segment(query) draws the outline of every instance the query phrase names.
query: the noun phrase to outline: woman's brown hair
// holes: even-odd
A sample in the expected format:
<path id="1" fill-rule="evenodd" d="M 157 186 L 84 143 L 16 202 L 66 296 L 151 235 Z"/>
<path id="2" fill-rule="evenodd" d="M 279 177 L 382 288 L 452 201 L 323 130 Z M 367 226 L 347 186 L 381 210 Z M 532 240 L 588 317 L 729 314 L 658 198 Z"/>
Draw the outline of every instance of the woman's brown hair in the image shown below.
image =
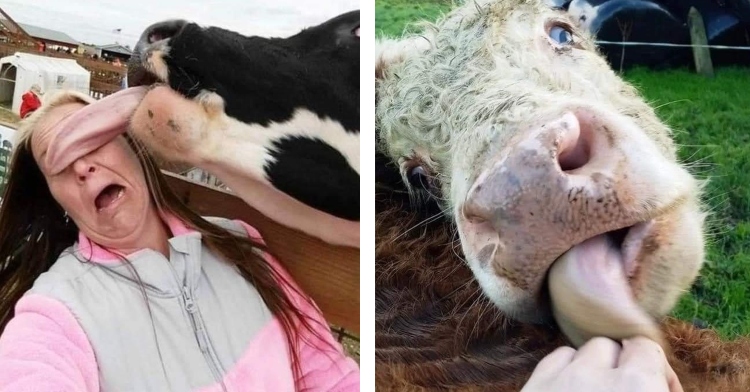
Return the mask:
<path id="1" fill-rule="evenodd" d="M 50 193 L 45 179 L 32 155 L 30 139 L 36 125 L 51 109 L 64 103 L 79 102 L 86 104 L 93 102 L 91 98 L 82 94 L 66 91 L 50 97 L 41 108 L 21 122 L 16 143 L 10 162 L 7 180 L 0 208 L 0 335 L 14 314 L 13 309 L 16 303 L 40 275 L 48 270 L 64 250 L 74 244 L 78 237 L 78 229 L 73 222 L 67 219 L 63 210 Z M 301 312 L 284 292 L 280 283 L 290 283 L 258 253 L 267 252 L 265 246 L 249 237 L 237 236 L 225 229 L 209 222 L 186 206 L 168 185 L 155 160 L 138 141 L 126 135 L 129 143 L 136 153 L 143 168 L 152 200 L 160 211 L 174 215 L 192 229 L 200 233 L 204 244 L 227 262 L 235 266 L 241 275 L 255 287 L 272 313 L 279 319 L 284 330 L 291 356 L 294 373 L 299 379 L 301 372 L 298 354 L 301 328 L 306 329 L 315 336 L 320 336 L 311 325 L 311 320 Z M 309 305 L 310 298 L 293 288 Z"/>

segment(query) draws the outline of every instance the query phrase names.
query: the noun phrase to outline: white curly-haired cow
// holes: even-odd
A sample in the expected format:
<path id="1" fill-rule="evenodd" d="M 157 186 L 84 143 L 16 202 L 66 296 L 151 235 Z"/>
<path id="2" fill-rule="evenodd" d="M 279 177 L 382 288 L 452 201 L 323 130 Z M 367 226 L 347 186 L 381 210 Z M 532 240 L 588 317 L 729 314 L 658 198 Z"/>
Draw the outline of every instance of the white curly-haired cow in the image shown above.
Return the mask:
<path id="1" fill-rule="evenodd" d="M 539 0 L 468 1 L 419 35 L 379 41 L 376 50 L 376 120 L 379 150 L 397 164 L 413 192 L 437 199 L 455 224 L 465 258 L 485 294 L 507 315 L 519 320 L 537 322 L 556 314 L 559 323 L 576 344 L 594 334 L 617 335 L 614 329 L 630 323 L 637 326 L 624 334 L 649 334 L 638 329 L 671 310 L 682 292 L 694 281 L 704 260 L 704 213 L 699 200 L 700 184 L 678 161 L 671 132 L 633 87 L 616 75 L 598 53 L 591 37 L 579 29 L 570 15 Z M 598 310 L 612 313 L 615 325 L 592 326 Z M 560 261 L 551 283 L 552 301 L 547 298 L 546 279 L 554 262 Z"/>

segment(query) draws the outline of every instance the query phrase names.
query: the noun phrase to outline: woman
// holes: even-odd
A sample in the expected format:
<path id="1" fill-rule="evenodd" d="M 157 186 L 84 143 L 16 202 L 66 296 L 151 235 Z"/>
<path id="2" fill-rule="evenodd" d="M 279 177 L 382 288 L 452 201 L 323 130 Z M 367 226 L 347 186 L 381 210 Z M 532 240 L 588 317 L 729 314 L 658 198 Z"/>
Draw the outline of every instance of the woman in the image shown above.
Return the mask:
<path id="1" fill-rule="evenodd" d="M 316 307 L 304 296 L 274 259 L 267 254 L 257 231 L 242 222 L 216 219 L 209 222 L 188 209 L 168 188 L 154 161 L 138 143 L 124 134 L 75 160 L 62 172 L 51 176 L 43 158 L 64 119 L 94 101 L 86 95 L 64 91 L 54 96 L 20 125 L 0 214 L 0 375 L 0 391 L 42 390 L 89 391 L 214 391 L 360 390 L 357 364 L 344 356 Z"/>
<path id="2" fill-rule="evenodd" d="M 42 95 L 41 90 L 38 84 L 34 84 L 27 92 L 22 95 L 22 102 L 20 108 L 20 116 L 22 119 L 27 117 L 41 106 L 41 101 L 39 97 Z"/>

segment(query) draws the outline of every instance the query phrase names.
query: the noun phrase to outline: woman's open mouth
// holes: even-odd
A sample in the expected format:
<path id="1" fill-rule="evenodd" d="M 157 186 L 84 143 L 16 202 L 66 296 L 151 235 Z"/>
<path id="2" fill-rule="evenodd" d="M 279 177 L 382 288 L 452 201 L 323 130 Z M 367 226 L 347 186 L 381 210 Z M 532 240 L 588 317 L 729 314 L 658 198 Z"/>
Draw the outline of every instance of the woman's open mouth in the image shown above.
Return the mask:
<path id="1" fill-rule="evenodd" d="M 95 200 L 95 205 L 98 212 L 108 209 L 114 206 L 123 196 L 125 192 L 125 188 L 123 186 L 116 184 L 110 184 L 103 189 L 97 196 Z"/>

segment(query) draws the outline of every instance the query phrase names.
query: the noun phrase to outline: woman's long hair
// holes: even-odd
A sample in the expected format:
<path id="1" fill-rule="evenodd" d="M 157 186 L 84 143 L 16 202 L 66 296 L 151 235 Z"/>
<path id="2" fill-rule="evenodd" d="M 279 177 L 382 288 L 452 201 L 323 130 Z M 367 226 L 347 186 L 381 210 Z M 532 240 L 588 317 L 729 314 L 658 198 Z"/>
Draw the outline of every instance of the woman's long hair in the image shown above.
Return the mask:
<path id="1" fill-rule="evenodd" d="M 64 92 L 50 98 L 43 106 L 22 122 L 17 132 L 17 142 L 11 158 L 0 210 L 0 335 L 14 314 L 13 308 L 22 295 L 31 288 L 36 278 L 48 270 L 64 250 L 74 244 L 78 237 L 78 229 L 73 222 L 67 219 L 63 210 L 53 197 L 31 151 L 31 134 L 41 118 L 53 108 L 62 104 L 74 102 L 91 103 L 92 99 L 85 95 L 72 92 Z M 205 245 L 227 262 L 235 266 L 243 277 L 257 289 L 269 309 L 280 321 L 286 336 L 292 360 L 292 367 L 297 380 L 301 375 L 299 356 L 300 333 L 303 328 L 319 338 L 318 332 L 312 327 L 310 319 L 301 312 L 284 292 L 280 283 L 288 283 L 256 250 L 267 252 L 265 246 L 247 237 L 240 237 L 206 220 L 186 206 L 168 185 L 155 160 L 146 150 L 141 143 L 126 135 L 143 168 L 149 192 L 157 209 L 175 216 L 192 229 L 200 233 Z M 296 292 L 310 305 L 309 296 Z"/>

